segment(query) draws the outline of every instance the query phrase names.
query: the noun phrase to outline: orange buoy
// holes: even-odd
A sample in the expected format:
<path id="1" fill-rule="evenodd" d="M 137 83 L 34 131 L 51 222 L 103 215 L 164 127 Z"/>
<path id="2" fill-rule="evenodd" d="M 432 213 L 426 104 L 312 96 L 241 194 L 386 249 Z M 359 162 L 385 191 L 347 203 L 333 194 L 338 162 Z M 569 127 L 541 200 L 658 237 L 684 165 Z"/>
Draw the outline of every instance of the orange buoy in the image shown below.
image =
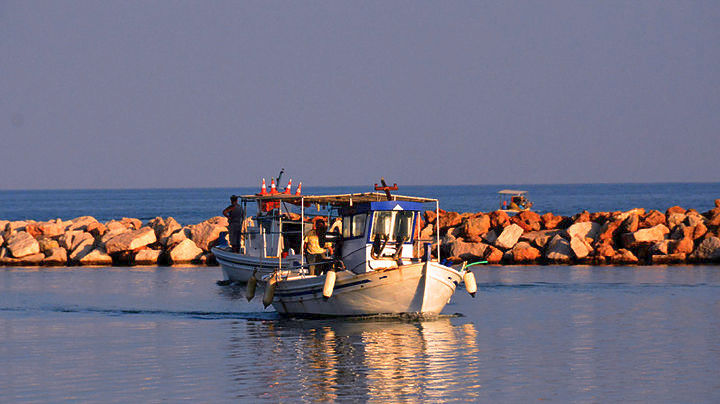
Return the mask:
<path id="1" fill-rule="evenodd" d="M 295 195 L 297 196 L 301 195 L 302 182 L 300 182 L 297 187 Z"/>
<path id="2" fill-rule="evenodd" d="M 263 178 L 262 181 L 261 190 L 260 195 L 267 195 L 267 191 L 265 178 Z"/>

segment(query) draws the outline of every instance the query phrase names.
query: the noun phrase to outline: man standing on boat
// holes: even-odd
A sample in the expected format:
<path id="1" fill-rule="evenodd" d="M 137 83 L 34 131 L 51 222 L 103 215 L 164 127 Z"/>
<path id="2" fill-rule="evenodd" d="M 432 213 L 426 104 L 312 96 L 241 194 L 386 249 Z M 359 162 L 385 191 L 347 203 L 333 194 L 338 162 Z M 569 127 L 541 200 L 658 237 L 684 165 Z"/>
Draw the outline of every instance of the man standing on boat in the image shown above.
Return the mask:
<path id="1" fill-rule="evenodd" d="M 327 249 L 322 247 L 321 244 L 326 247 L 330 247 L 330 244 L 326 242 L 326 223 L 322 220 L 317 220 L 314 229 L 307 233 L 304 240 L 305 249 L 308 255 L 309 271 L 311 275 L 320 275 L 323 271 L 324 265 L 313 265 L 317 262 L 320 262 L 328 259 L 326 255 Z"/>
<path id="2" fill-rule="evenodd" d="M 229 242 L 234 253 L 239 253 L 241 244 L 242 227 L 245 215 L 243 209 L 238 203 L 238 198 L 235 194 L 230 197 L 231 205 L 223 210 L 223 214 L 228 220 Z"/>

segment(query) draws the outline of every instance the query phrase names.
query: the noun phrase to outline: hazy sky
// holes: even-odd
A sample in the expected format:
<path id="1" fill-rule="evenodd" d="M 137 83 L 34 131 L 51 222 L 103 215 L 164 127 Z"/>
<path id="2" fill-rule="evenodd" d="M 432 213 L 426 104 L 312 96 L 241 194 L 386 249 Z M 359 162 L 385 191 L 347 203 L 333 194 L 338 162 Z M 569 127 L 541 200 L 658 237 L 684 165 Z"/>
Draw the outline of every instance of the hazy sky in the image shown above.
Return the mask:
<path id="1" fill-rule="evenodd" d="M 494 184 L 693 181 L 720 181 L 720 2 L 662 1 L 280 1 L 0 1 L 0 189 L 250 186 L 284 168 L 289 176 L 310 186 L 373 184 L 382 175 L 398 184 Z"/>

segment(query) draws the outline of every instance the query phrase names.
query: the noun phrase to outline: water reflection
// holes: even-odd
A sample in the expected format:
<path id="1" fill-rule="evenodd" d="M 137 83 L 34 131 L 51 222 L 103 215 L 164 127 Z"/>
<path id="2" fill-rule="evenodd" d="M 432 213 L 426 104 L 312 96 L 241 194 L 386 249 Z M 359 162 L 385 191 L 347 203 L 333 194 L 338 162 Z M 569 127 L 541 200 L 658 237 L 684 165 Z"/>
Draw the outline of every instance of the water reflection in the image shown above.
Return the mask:
<path id="1" fill-rule="evenodd" d="M 305 401 L 348 399 L 370 401 L 439 399 L 458 388 L 478 387 L 476 380 L 478 365 L 477 331 L 472 323 L 462 323 L 462 319 L 442 317 L 434 320 L 412 321 L 377 319 L 356 321 L 352 320 L 295 320 L 240 322 L 234 324 L 228 352 L 232 364 L 232 378 L 237 384 L 239 398 L 248 398 L 301 399 Z M 248 378 L 257 383 L 248 387 Z M 459 377 L 459 368 L 466 374 Z"/>

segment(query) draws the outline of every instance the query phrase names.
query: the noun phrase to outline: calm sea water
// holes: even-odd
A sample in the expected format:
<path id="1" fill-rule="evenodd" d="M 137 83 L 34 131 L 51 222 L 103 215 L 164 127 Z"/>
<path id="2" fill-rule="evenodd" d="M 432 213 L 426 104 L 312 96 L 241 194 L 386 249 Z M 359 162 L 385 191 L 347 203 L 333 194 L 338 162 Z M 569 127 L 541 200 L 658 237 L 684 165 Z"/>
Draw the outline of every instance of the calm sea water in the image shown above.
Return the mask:
<path id="1" fill-rule="evenodd" d="M 498 190 L 505 188 L 529 190 L 530 199 L 535 202 L 533 209 L 540 212 L 550 211 L 556 214 L 572 215 L 583 210 L 594 211 L 627 210 L 638 207 L 665 211 L 669 206 L 678 205 L 704 212 L 714 207 L 713 200 L 720 198 L 720 183 L 663 184 L 599 184 L 577 185 L 497 185 L 471 186 L 402 186 L 398 193 L 406 195 L 422 196 L 440 199 L 440 208 L 453 211 L 490 211 L 499 208 Z M 33 219 L 46 220 L 57 218 L 68 219 L 84 215 L 91 215 L 102 221 L 124 217 L 134 217 L 146 220 L 159 216 L 163 217 L 172 216 L 182 224 L 193 224 L 218 215 L 229 203 L 230 194 L 249 194 L 258 192 L 258 188 L 216 188 L 212 189 L 153 189 L 131 190 L 63 190 L 41 191 L 0 191 L 0 219 L 13 220 Z M 370 187 L 313 187 L 306 184 L 302 187 L 305 193 L 331 193 L 368 192 Z"/>
<path id="2" fill-rule="evenodd" d="M 220 268 L 77 268 L 0 269 L 0 402 L 176 402 L 182 400 L 208 402 L 259 401 L 283 402 L 348 401 L 395 402 L 399 401 L 560 402 L 720 402 L 720 270 L 716 267 L 544 267 L 475 267 L 480 292 L 474 300 L 460 288 L 440 318 L 430 321 L 411 321 L 389 318 L 357 320 L 294 320 L 279 317 L 271 308 L 264 311 L 258 298 L 247 303 L 243 287 L 217 286 Z"/>

